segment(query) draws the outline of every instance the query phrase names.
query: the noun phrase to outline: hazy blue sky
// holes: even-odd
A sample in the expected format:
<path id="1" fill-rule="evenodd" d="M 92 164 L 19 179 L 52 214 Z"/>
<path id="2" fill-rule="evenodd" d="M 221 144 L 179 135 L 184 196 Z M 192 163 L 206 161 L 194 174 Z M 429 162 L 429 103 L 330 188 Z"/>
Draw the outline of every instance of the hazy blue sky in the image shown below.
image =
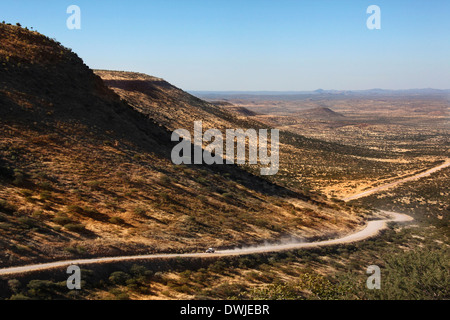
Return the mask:
<path id="1" fill-rule="evenodd" d="M 302 1 L 298 0 L 201 0 L 147 0 L 143 1 L 59 0 L 0 0 L 0 20 L 32 27 L 71 48 L 92 68 L 137 71 L 161 77 L 186 90 L 271 90 L 360 89 L 378 88 L 395 89 L 418 88 L 450 88 L 450 1 L 403 1 L 357 0 L 353 1 L 321 0 Z M 81 30 L 70 30 L 66 27 L 67 7 L 76 3 L 81 9 Z M 374 4 L 381 8 L 381 30 L 370 30 L 366 27 L 367 7 Z"/>

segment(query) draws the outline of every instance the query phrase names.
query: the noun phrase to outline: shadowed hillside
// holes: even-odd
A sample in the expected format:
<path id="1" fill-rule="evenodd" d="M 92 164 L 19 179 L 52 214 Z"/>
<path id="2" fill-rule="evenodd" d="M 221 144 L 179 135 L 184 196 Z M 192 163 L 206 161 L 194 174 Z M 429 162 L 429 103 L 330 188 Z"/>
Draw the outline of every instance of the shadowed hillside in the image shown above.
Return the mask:
<path id="1" fill-rule="evenodd" d="M 139 73 L 115 71 L 96 70 L 95 73 L 102 78 L 105 83 L 137 110 L 162 124 L 172 130 L 183 128 L 192 131 L 194 121 L 203 121 L 204 128 L 224 128 L 251 127 L 256 129 L 266 127 L 259 122 L 239 119 L 237 115 L 229 112 L 223 107 L 202 100 L 182 90 L 159 78 L 154 77 Z"/>
<path id="2" fill-rule="evenodd" d="M 411 171 L 412 167 L 409 163 L 386 162 L 382 160 L 403 157 L 402 153 L 376 148 L 342 144 L 302 136 L 305 126 L 304 121 L 314 121 L 293 117 L 275 117 L 268 115 L 245 114 L 242 110 L 227 112 L 233 107 L 223 103 L 203 101 L 161 79 L 139 73 L 98 70 L 94 72 L 101 77 L 110 88 L 137 110 L 172 130 L 182 128 L 193 132 L 193 121 L 202 120 L 204 129 L 217 128 L 221 130 L 229 128 L 250 128 L 257 129 L 275 127 L 280 129 L 280 167 L 277 175 L 266 177 L 268 180 L 293 190 L 309 195 L 311 190 L 324 192 L 330 196 L 343 195 L 358 191 L 359 189 Z M 329 109 L 321 107 L 312 109 L 304 113 L 320 121 L 321 117 L 346 120 L 342 115 Z M 260 171 L 254 166 L 244 166 L 244 169 L 255 174 Z M 419 162 L 413 165 L 420 169 L 428 164 Z M 298 125 L 296 132 L 290 131 L 293 125 Z M 287 122 L 292 121 L 291 126 L 279 126 Z"/>
<path id="3" fill-rule="evenodd" d="M 16 26 L 0 24 L 0 156 L 0 266 L 17 265 L 35 261 L 141 253 L 202 251 L 209 246 L 222 247 L 256 243 L 288 236 L 301 238 L 350 231 L 361 220 L 343 205 L 331 205 L 307 200 L 304 196 L 255 176 L 235 166 L 206 167 L 173 165 L 169 158 L 172 145 L 170 141 L 171 129 L 179 123 L 172 121 L 175 114 L 184 121 L 198 119 L 213 123 L 240 120 L 224 110 L 191 96 L 159 79 L 142 75 L 158 85 L 149 89 L 139 78 L 126 82 L 127 90 L 145 90 L 150 104 L 133 103 L 132 97 L 126 102 L 105 86 L 102 80 L 89 69 L 78 56 L 52 39 Z M 153 103 L 161 112 L 156 113 L 148 106 Z"/>

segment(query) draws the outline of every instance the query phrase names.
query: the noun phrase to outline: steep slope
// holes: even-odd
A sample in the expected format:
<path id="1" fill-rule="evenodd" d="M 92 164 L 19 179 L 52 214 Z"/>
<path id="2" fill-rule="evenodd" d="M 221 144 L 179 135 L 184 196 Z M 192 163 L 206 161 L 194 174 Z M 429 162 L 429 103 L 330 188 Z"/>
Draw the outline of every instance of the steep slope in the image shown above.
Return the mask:
<path id="1" fill-rule="evenodd" d="M 241 116 L 250 117 L 255 116 L 258 114 L 244 107 L 235 106 L 231 105 L 233 106 L 225 106 L 226 111 L 230 111 L 235 113 Z"/>
<path id="2" fill-rule="evenodd" d="M 381 159 L 402 157 L 401 152 L 388 152 L 384 150 L 330 142 L 306 137 L 301 134 L 304 121 L 310 121 L 294 116 L 278 120 L 270 116 L 261 115 L 253 116 L 245 116 L 241 113 L 227 111 L 228 106 L 222 105 L 217 105 L 203 101 L 161 79 L 138 73 L 128 72 L 98 70 L 94 72 L 101 77 L 107 85 L 137 110 L 167 127 L 171 130 L 182 128 L 193 132 L 193 121 L 202 120 L 204 129 L 217 128 L 223 130 L 229 128 L 251 128 L 256 129 L 278 127 L 282 130 L 280 134 L 280 165 L 277 175 L 267 177 L 270 181 L 305 194 L 309 194 L 310 190 L 321 191 L 331 197 L 335 195 L 334 189 L 329 188 L 338 185 L 338 191 L 344 190 L 346 194 L 351 194 L 355 187 L 361 185 L 366 186 L 371 180 L 374 184 L 383 179 L 404 174 L 409 171 L 409 164 L 393 163 L 376 160 Z M 341 115 L 330 110 L 321 109 L 312 111 L 316 117 L 325 114 L 339 117 Z M 298 129 L 292 132 L 283 125 L 287 121 L 294 125 L 298 123 Z M 244 166 L 246 170 L 258 174 L 258 167 L 252 166 Z M 417 167 L 425 167 L 424 163 Z"/>
<path id="3" fill-rule="evenodd" d="M 234 114 L 229 113 L 224 107 L 212 104 L 198 98 L 170 84 L 162 79 L 139 73 L 115 71 L 95 70 L 95 73 L 102 78 L 105 84 L 111 88 L 132 106 L 137 110 L 142 113 L 162 124 L 170 130 L 181 128 L 192 130 L 194 121 L 202 120 L 205 128 L 233 128 L 237 126 L 248 127 L 262 128 L 263 125 L 254 121 L 242 121 Z"/>
<path id="4" fill-rule="evenodd" d="M 306 237 L 350 231 L 361 221 L 342 204 L 332 206 L 303 202 L 304 196 L 264 180 L 234 166 L 205 167 L 201 166 L 174 166 L 170 160 L 170 129 L 179 123 L 165 121 L 164 117 L 137 103 L 131 106 L 112 91 L 70 50 L 42 34 L 0 23 L 0 266 L 18 265 L 34 261 L 140 253 L 202 251 L 209 246 L 223 247 L 256 243 L 285 236 Z M 212 124 L 235 119 L 232 114 L 178 91 L 162 81 L 152 78 L 169 92 L 155 92 L 151 102 L 169 114 L 203 120 Z M 192 116 L 192 111 L 205 113 L 201 116 Z"/>

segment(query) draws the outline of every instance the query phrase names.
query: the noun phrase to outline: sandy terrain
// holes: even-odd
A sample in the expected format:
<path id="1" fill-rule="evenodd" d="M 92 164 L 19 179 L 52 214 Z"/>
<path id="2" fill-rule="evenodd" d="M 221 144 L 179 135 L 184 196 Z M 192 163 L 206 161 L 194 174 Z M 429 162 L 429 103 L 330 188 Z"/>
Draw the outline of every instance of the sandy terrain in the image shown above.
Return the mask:
<path id="1" fill-rule="evenodd" d="M 368 196 L 374 193 L 391 188 L 403 183 L 410 181 L 419 179 L 423 177 L 428 176 L 435 172 L 447 167 L 450 166 L 450 159 L 447 159 L 447 161 L 441 165 L 438 166 L 421 173 L 395 181 L 394 182 L 379 186 L 351 196 L 343 199 L 344 201 L 348 201 L 357 199 Z"/>

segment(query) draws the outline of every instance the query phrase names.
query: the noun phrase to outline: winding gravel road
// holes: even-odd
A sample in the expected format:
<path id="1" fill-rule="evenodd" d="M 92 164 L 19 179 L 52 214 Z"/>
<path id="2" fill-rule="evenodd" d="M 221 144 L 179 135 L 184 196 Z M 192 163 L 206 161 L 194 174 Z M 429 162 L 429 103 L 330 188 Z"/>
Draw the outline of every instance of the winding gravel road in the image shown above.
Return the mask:
<path id="1" fill-rule="evenodd" d="M 350 243 L 364 240 L 376 236 L 381 230 L 385 229 L 388 222 L 405 222 L 414 220 L 410 216 L 394 212 L 380 211 L 390 217 L 385 219 L 379 220 L 369 221 L 363 230 L 336 239 L 312 242 L 294 242 L 278 244 L 239 248 L 214 252 L 214 254 L 202 253 L 172 254 L 159 254 L 113 257 L 62 261 L 1 269 L 0 270 L 0 275 L 12 275 L 66 267 L 70 265 L 88 265 L 123 261 L 146 260 L 160 259 L 183 258 L 201 258 L 231 256 L 272 252 L 296 249 L 327 246 Z M 409 177 L 381 186 L 360 193 L 342 200 L 347 201 L 363 197 L 376 192 L 387 189 L 402 183 L 427 176 L 450 165 L 450 159 L 443 164 L 416 175 Z"/>
<path id="2" fill-rule="evenodd" d="M 214 257 L 233 256 L 249 254 L 273 252 L 287 250 L 343 244 L 364 240 L 377 235 L 380 230 L 383 230 L 388 222 L 403 222 L 413 220 L 410 216 L 393 212 L 381 211 L 391 217 L 381 220 L 369 221 L 364 229 L 355 233 L 336 239 L 313 242 L 297 242 L 241 248 L 219 251 L 213 254 L 203 253 L 171 254 L 159 254 L 115 257 L 86 259 L 62 261 L 24 266 L 0 269 L 0 275 L 6 275 L 19 274 L 64 267 L 71 265 L 87 265 L 114 262 L 140 260 L 166 259 L 175 258 L 205 258 Z"/>

